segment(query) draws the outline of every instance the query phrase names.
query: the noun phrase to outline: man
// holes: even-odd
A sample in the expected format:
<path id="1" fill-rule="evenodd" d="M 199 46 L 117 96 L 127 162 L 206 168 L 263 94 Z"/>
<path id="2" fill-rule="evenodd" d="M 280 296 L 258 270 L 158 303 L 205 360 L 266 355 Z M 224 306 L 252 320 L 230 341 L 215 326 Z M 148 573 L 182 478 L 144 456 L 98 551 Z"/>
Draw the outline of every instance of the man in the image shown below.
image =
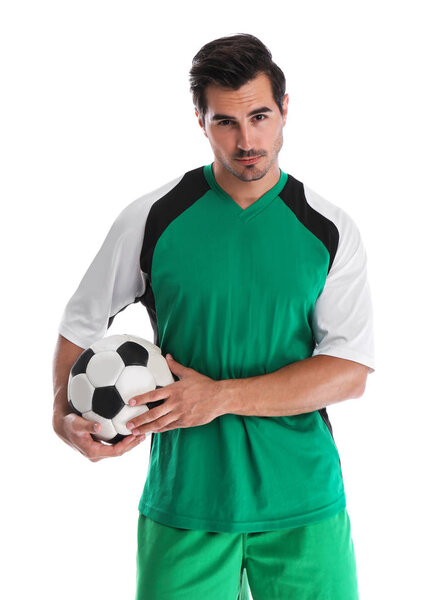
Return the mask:
<path id="1" fill-rule="evenodd" d="M 67 307 L 61 320 L 54 364 L 55 396 L 54 427 L 59 437 L 93 461 L 124 454 L 152 432 L 150 464 L 139 507 L 137 569 L 137 599 L 219 599 L 248 598 L 248 584 L 254 600 L 287 598 L 345 600 L 358 599 L 356 567 L 339 458 L 326 408 L 330 404 L 363 395 L 368 372 L 374 371 L 372 311 L 366 272 L 366 255 L 357 226 L 345 212 L 278 167 L 288 109 L 284 75 L 260 40 L 242 33 L 207 43 L 194 58 L 190 78 L 197 119 L 214 152 L 213 163 L 190 171 L 131 203 L 121 212 Z M 69 370 L 79 353 L 104 335 L 117 313 L 138 300 L 146 307 L 154 329 L 154 342 L 160 346 L 176 379 L 173 384 L 133 398 L 135 404 L 164 399 L 163 403 L 129 422 L 133 434 L 113 447 L 93 441 L 94 424 L 68 412 L 66 391 Z"/>

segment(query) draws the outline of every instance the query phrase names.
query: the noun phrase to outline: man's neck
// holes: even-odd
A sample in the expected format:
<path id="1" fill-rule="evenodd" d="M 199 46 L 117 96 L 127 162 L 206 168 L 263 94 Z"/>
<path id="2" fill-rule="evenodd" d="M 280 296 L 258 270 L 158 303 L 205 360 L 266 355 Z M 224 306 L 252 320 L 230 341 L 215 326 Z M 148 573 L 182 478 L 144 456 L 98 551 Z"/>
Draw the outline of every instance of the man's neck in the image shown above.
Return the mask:
<path id="1" fill-rule="evenodd" d="M 271 167 L 264 177 L 260 179 L 252 181 L 243 181 L 238 178 L 222 167 L 215 160 L 212 165 L 213 173 L 216 180 L 219 185 L 241 208 L 245 209 L 256 201 L 273 187 L 279 181 L 280 175 L 280 171 L 277 160 Z"/>

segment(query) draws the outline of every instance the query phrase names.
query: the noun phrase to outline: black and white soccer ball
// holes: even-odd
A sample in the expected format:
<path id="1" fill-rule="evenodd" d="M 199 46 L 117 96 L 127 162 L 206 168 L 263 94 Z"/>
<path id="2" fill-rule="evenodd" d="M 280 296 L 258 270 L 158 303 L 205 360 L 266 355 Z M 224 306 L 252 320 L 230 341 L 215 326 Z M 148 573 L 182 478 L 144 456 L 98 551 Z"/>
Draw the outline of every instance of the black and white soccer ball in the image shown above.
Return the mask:
<path id="1" fill-rule="evenodd" d="M 89 420 L 93 420 L 101 424 L 100 432 L 94 435 L 94 439 L 115 444 L 131 433 L 125 424 L 133 418 L 164 402 L 160 400 L 135 407 L 128 406 L 128 401 L 135 396 L 167 385 L 174 382 L 173 376 L 159 347 L 144 339 L 133 335 L 121 334 L 106 337 L 96 342 L 82 352 L 70 370 L 68 384 L 68 401 L 73 412 Z"/>

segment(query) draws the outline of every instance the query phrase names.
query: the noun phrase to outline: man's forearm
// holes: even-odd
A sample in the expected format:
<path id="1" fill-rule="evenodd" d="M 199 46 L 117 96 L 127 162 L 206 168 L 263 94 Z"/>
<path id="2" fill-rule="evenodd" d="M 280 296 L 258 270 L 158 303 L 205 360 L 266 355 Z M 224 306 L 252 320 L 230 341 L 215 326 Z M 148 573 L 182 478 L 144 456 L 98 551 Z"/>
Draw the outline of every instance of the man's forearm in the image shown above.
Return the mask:
<path id="1" fill-rule="evenodd" d="M 54 393 L 53 414 L 53 428 L 57 420 L 72 412 L 68 404 L 67 391 L 67 384 L 71 368 L 78 357 L 82 353 L 84 349 L 76 345 L 59 334 L 56 345 L 53 358 L 53 389 Z"/>
<path id="2" fill-rule="evenodd" d="M 222 415 L 227 413 L 258 416 L 281 416 L 294 415 L 311 412 L 346 399 L 360 397 L 363 393 L 369 368 L 357 362 L 324 355 L 320 355 L 289 364 L 271 373 L 247 378 L 222 380 L 218 381 L 217 401 L 222 407 Z"/>

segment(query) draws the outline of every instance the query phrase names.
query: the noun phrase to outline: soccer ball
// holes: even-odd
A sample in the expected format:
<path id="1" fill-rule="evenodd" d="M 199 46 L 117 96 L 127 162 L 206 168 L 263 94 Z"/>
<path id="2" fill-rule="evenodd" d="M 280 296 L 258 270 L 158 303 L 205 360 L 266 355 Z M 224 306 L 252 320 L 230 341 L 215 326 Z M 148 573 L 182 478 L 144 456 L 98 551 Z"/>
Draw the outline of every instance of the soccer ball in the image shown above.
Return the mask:
<path id="1" fill-rule="evenodd" d="M 121 334 L 106 337 L 96 342 L 81 353 L 71 369 L 68 382 L 68 402 L 73 412 L 89 420 L 98 421 L 101 425 L 100 433 L 93 435 L 94 440 L 115 444 L 131 433 L 125 424 L 133 418 L 164 402 L 160 400 L 135 407 L 128 406 L 128 401 L 135 396 L 167 385 L 174 382 L 173 376 L 159 347 L 144 339 L 133 335 Z"/>

